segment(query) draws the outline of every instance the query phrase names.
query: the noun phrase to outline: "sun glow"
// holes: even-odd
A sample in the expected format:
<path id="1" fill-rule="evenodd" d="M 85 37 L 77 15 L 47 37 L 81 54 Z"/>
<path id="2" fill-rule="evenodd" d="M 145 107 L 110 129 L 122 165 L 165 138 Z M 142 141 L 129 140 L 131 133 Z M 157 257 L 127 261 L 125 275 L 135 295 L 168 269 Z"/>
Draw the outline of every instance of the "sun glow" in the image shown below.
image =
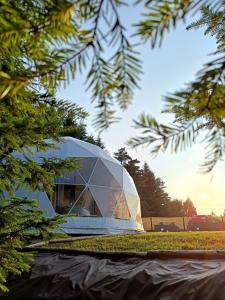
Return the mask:
<path id="1" fill-rule="evenodd" d="M 206 193 L 201 193 L 200 196 L 200 200 L 204 201 L 208 201 L 209 199 L 209 195 Z"/>

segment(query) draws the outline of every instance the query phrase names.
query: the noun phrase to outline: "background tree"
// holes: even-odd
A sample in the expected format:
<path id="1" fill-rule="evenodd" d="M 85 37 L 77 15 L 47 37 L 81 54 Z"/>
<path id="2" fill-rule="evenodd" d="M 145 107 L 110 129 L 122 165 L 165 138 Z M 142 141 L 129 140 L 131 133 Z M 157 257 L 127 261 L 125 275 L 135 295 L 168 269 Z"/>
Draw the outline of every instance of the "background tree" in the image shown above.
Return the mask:
<path id="1" fill-rule="evenodd" d="M 125 167 L 128 172 L 133 179 L 137 186 L 138 186 L 139 182 L 141 179 L 142 174 L 141 170 L 142 171 L 139 166 L 140 162 L 140 161 L 136 159 L 132 159 L 132 158 L 128 160 L 124 167 Z"/>
<path id="2" fill-rule="evenodd" d="M 59 134 L 61 136 L 69 136 L 88 142 L 96 145 L 104 149 L 105 147 L 100 137 L 95 138 L 93 135 L 88 134 L 87 130 L 87 126 L 85 122 L 87 117 L 88 117 L 88 113 L 80 106 L 74 103 L 70 103 L 69 101 L 64 103 L 63 107 L 58 101 L 59 105 L 58 106 L 59 114 L 61 117 L 61 128 Z"/>
<path id="3" fill-rule="evenodd" d="M 165 184 L 160 178 L 156 178 L 154 174 L 150 169 L 147 163 L 144 163 L 144 165 L 142 171 L 142 180 L 140 180 L 137 186 L 137 189 L 140 197 L 141 203 L 141 209 L 142 215 L 143 217 L 156 216 L 166 216 L 167 212 L 166 208 L 169 202 L 170 202 L 170 198 L 168 194 L 166 193 L 165 188 Z"/>
<path id="4" fill-rule="evenodd" d="M 122 148 L 118 149 L 118 151 L 114 153 L 114 155 L 115 159 L 117 159 L 123 166 L 127 166 L 125 165 L 127 164 L 130 159 L 131 161 L 131 155 L 130 157 L 125 147 Z"/>
<path id="5" fill-rule="evenodd" d="M 171 200 L 173 201 L 168 202 L 166 206 L 164 208 L 164 216 L 169 217 L 180 217 L 184 216 L 183 205 L 182 200 L 176 199 Z"/>
<path id="6" fill-rule="evenodd" d="M 118 149 L 118 151 L 114 153 L 114 158 L 116 158 L 123 166 L 128 172 L 133 179 L 137 188 L 138 185 L 140 180 L 141 182 L 142 178 L 142 172 L 139 165 L 140 163 L 140 161 L 136 159 L 132 159 L 132 158 L 128 153 L 125 147 Z"/>
<path id="7" fill-rule="evenodd" d="M 197 215 L 197 211 L 193 203 L 190 198 L 187 198 L 183 203 L 183 208 L 184 216 L 191 217 L 195 215 Z"/>

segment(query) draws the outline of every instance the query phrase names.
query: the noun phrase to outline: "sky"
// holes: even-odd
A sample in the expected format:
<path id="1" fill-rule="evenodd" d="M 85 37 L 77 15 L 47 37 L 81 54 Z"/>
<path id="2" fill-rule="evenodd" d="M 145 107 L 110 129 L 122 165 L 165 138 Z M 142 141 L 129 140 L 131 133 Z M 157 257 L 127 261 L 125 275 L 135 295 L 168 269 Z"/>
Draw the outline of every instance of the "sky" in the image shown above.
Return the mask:
<path id="1" fill-rule="evenodd" d="M 204 144 L 200 143 L 195 145 L 191 148 L 177 154 L 173 155 L 168 151 L 152 159 L 149 148 L 140 147 L 134 150 L 129 148 L 126 143 L 128 139 L 138 134 L 137 130 L 133 128 L 133 120 L 137 118 L 140 113 L 145 112 L 155 117 L 160 121 L 164 122 L 169 121 L 168 116 L 160 114 L 163 106 L 162 96 L 180 89 L 187 83 L 194 79 L 195 74 L 202 66 L 202 65 L 210 60 L 209 53 L 212 53 L 216 48 L 215 42 L 213 38 L 204 36 L 204 30 L 197 30 L 187 31 L 186 27 L 193 19 L 186 21 L 186 24 L 180 23 L 175 30 L 166 35 L 161 48 L 152 50 L 149 43 L 139 47 L 143 64 L 143 73 L 140 83 L 140 89 L 136 89 L 132 103 L 125 112 L 117 112 L 121 118 L 120 122 L 113 124 L 110 129 L 104 132 L 101 137 L 108 151 L 112 154 L 120 148 L 125 146 L 132 157 L 148 163 L 153 172 L 165 182 L 166 190 L 172 198 L 176 198 L 184 200 L 188 197 L 193 201 L 197 210 L 198 214 L 210 214 L 212 211 L 219 215 L 223 214 L 225 207 L 225 163 L 221 162 L 216 167 L 211 174 L 203 174 L 199 171 L 200 165 L 204 158 Z M 90 92 L 86 91 L 85 82 L 85 74 L 76 76 L 78 77 L 65 89 L 58 91 L 58 97 L 70 100 L 82 106 L 88 111 L 90 116 L 87 121 L 88 127 L 88 132 L 96 135 L 96 130 L 93 125 L 93 120 L 96 113 L 95 104 L 91 102 L 91 97 Z M 125 25 L 129 28 L 131 23 L 135 23 L 138 19 L 141 11 L 139 8 L 127 7 L 120 10 L 120 16 Z M 133 32 L 128 28 L 127 35 Z"/>

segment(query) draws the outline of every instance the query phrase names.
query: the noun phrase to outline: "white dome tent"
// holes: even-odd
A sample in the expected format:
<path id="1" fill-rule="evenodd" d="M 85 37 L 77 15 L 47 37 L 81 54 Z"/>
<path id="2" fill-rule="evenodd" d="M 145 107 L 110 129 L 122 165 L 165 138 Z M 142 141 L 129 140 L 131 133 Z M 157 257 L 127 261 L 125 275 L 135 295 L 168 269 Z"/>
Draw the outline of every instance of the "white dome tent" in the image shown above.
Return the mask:
<path id="1" fill-rule="evenodd" d="M 65 232 L 72 234 L 110 234 L 143 231 L 140 207 L 140 200 L 132 179 L 126 170 L 122 167 L 120 163 L 99 147 L 79 140 L 71 137 L 64 137 L 55 147 L 50 149 L 45 153 L 37 152 L 34 157 L 35 161 L 41 162 L 43 156 L 47 158 L 52 157 L 57 157 L 63 159 L 73 157 L 80 159 L 80 169 L 66 174 L 60 178 L 55 178 L 54 194 L 49 198 L 45 192 L 36 192 L 32 195 L 39 201 L 39 207 L 47 211 L 47 216 L 53 216 L 55 212 L 67 215 L 67 222 L 61 225 L 61 229 Z M 25 191 L 19 190 L 17 196 L 24 196 Z M 70 216 L 71 213 L 78 216 Z"/>

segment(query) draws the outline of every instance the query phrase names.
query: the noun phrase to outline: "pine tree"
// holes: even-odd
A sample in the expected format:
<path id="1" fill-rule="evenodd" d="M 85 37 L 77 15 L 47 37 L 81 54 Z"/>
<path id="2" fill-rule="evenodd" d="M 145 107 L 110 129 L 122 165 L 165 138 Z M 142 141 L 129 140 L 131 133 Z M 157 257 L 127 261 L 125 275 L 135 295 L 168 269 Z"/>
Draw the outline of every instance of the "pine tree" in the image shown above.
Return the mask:
<path id="1" fill-rule="evenodd" d="M 115 159 L 117 159 L 124 167 L 131 159 L 131 158 L 127 152 L 125 148 L 125 147 L 118 149 L 118 151 L 114 153 L 114 155 Z"/>
<path id="2" fill-rule="evenodd" d="M 141 209 L 142 215 L 143 217 L 156 216 L 166 216 L 166 209 L 167 205 L 170 200 L 170 199 L 169 195 L 165 192 L 165 185 L 163 181 L 159 178 L 156 178 L 154 174 L 150 169 L 147 163 L 144 163 L 144 165 L 142 171 L 142 180 L 138 186 L 138 190 L 141 202 Z"/>
<path id="3" fill-rule="evenodd" d="M 140 181 L 141 172 L 140 165 L 139 167 L 140 161 L 137 159 L 132 159 L 132 158 L 128 160 L 124 166 L 130 175 L 133 179 L 136 185 L 138 185 L 139 179 Z"/>
<path id="4" fill-rule="evenodd" d="M 178 199 L 172 199 L 164 208 L 164 216 L 171 217 L 183 217 L 184 215 L 183 205 L 182 200 Z"/>

